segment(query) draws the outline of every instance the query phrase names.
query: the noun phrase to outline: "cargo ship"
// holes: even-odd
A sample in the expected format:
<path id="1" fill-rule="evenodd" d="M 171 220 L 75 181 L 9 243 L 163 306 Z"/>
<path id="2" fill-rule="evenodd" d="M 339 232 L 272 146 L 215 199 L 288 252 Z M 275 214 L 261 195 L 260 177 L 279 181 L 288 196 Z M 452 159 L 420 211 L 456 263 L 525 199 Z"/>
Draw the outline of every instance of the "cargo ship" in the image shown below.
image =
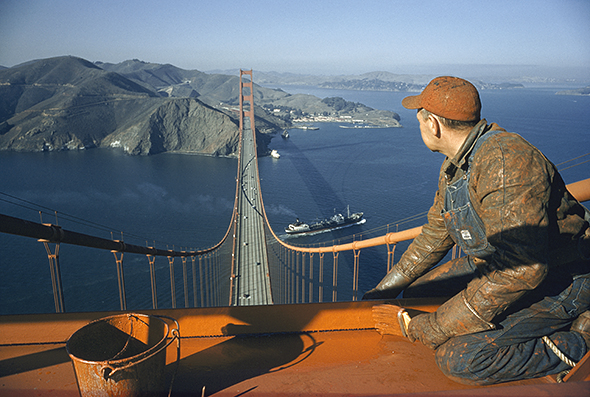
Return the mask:
<path id="1" fill-rule="evenodd" d="M 309 223 L 302 222 L 298 219 L 293 223 L 289 224 L 287 228 L 285 228 L 285 232 L 289 234 L 303 234 L 312 233 L 331 230 L 360 223 L 360 222 L 364 221 L 363 216 L 363 212 L 359 212 L 351 214 L 348 207 L 346 217 L 340 213 L 336 214 L 329 218 L 308 224 Z"/>

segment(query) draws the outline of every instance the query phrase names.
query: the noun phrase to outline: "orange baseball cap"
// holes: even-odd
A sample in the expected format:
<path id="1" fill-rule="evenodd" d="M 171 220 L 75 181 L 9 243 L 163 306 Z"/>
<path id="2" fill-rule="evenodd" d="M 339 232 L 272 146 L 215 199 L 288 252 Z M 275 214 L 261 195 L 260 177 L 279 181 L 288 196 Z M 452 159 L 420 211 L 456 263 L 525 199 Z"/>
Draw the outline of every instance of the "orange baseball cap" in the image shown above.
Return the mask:
<path id="1" fill-rule="evenodd" d="M 432 80 L 419 95 L 406 97 L 402 101 L 402 105 L 408 109 L 418 109 L 423 108 L 432 113 L 438 116 L 453 120 L 471 122 L 480 120 L 481 106 L 480 98 L 477 90 L 474 85 L 464 79 L 448 76 L 441 76 Z"/>

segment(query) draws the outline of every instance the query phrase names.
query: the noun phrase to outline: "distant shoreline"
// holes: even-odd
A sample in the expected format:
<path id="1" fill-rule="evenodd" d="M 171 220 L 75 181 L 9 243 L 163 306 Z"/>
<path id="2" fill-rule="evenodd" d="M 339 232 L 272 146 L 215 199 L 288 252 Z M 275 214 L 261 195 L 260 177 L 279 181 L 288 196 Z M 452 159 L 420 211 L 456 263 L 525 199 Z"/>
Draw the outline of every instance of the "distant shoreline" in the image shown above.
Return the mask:
<path id="1" fill-rule="evenodd" d="M 559 91 L 555 94 L 557 95 L 564 95 L 585 96 L 590 96 L 590 86 L 589 86 L 582 88 L 578 89 L 566 90 Z"/>

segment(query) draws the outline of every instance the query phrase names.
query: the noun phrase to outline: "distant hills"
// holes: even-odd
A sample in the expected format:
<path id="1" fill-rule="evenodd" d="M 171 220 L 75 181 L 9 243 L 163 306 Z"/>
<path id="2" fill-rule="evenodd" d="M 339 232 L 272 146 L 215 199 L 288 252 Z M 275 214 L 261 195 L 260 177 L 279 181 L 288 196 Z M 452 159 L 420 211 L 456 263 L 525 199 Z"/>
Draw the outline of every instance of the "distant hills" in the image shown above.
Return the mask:
<path id="1" fill-rule="evenodd" d="M 238 146 L 239 70 L 207 73 L 196 70 L 184 70 L 173 65 L 149 63 L 134 59 L 119 63 L 91 62 L 71 55 L 31 61 L 9 68 L 0 67 L 0 150 L 35 151 L 77 150 L 95 148 L 122 148 L 127 154 L 144 155 L 166 152 L 189 153 L 217 156 L 235 156 Z M 433 76 L 421 75 L 403 75 L 381 72 L 342 76 L 320 76 L 254 72 L 254 97 L 259 155 L 266 154 L 273 133 L 292 127 L 294 122 L 334 121 L 396 127 L 401 127 L 399 115 L 390 111 L 373 109 L 363 104 L 350 102 L 338 97 L 318 98 L 311 95 L 298 94 L 292 95 L 282 90 L 268 87 L 275 85 L 308 85 L 325 88 L 340 89 L 419 92 Z M 479 89 L 508 89 L 523 87 L 513 83 L 493 84 L 471 80 Z"/>
<path id="2" fill-rule="evenodd" d="M 419 91 L 435 76 L 425 75 L 408 75 L 377 71 L 358 75 L 337 75 L 333 76 L 313 75 L 304 75 L 288 73 L 266 72 L 255 72 L 255 78 L 256 82 L 262 85 L 309 85 L 324 88 L 365 90 L 384 91 Z"/>
<path id="3" fill-rule="evenodd" d="M 268 72 L 263 72 L 255 71 L 255 80 L 258 84 L 271 86 L 274 85 L 312 86 L 331 89 L 361 90 L 372 91 L 418 92 L 420 92 L 436 75 L 416 74 L 418 75 L 398 74 L 382 71 L 369 72 L 358 75 L 337 75 L 333 76 L 317 75 L 308 75 L 288 73 Z M 474 78 L 468 78 L 479 90 L 494 89 L 524 88 L 523 84 L 519 82 L 513 82 L 491 83 Z M 209 73 L 226 73 L 231 74 L 240 72 L 235 70 L 227 70 L 225 71 L 215 71 Z"/>
<path id="4" fill-rule="evenodd" d="M 121 148 L 128 154 L 146 155 L 167 152 L 192 153 L 219 156 L 236 155 L 238 140 L 239 75 L 210 74 L 194 70 L 186 70 L 167 64 L 156 64 L 135 60 L 114 64 L 99 62 L 93 63 L 77 57 L 65 56 L 32 61 L 9 68 L 0 69 L 0 150 L 29 151 L 77 150 L 102 147 Z M 257 121 L 257 141 L 260 154 L 266 154 L 272 133 L 291 127 L 295 117 L 309 116 L 358 118 L 362 114 L 366 122 L 399 126 L 399 116 L 393 112 L 373 109 L 361 104 L 345 101 L 341 98 L 327 100 L 304 94 L 292 95 L 278 89 L 266 88 L 254 83 L 254 98 Z"/>

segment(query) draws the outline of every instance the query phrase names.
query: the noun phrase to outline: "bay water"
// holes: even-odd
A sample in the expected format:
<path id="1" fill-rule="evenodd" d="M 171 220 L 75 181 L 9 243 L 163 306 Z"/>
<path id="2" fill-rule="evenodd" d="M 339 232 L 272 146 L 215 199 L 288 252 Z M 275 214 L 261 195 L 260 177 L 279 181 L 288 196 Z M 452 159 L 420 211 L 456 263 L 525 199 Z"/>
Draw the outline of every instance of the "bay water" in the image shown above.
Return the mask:
<path id="1" fill-rule="evenodd" d="M 317 123 L 318 130 L 291 129 L 287 140 L 276 134 L 269 147 L 279 152 L 280 158 L 263 157 L 259 159 L 262 195 L 271 227 L 291 244 L 327 244 L 368 237 L 424 224 L 424 214 L 431 205 L 443 156 L 429 151 L 421 140 L 415 112 L 401 108 L 401 100 L 407 93 L 336 90 L 286 86 L 284 90 L 291 93 L 308 93 L 322 98 L 338 96 L 376 108 L 399 112 L 403 128 L 342 129 L 339 123 Z M 228 229 L 233 204 L 237 163 L 235 159 L 173 154 L 138 157 L 126 155 L 117 150 L 93 149 L 88 151 L 32 153 L 0 152 L 0 213 L 42 223 L 57 223 L 66 229 L 107 238 L 122 239 L 128 243 L 178 249 L 206 248 L 218 242 Z M 584 117 L 590 112 L 590 97 L 554 95 L 561 87 L 533 87 L 523 89 L 482 91 L 482 117 L 522 136 L 540 149 L 561 171 L 567 184 L 590 176 L 590 136 Z M 54 308 L 48 259 L 43 244 L 24 237 L 0 234 L 0 314 L 33 313 L 52 313 Z M 59 248 L 66 311 L 118 310 L 119 304 L 115 259 L 112 253 L 100 250 L 63 245 Z M 142 255 L 125 255 L 124 262 L 128 309 L 135 310 L 152 308 L 148 260 Z M 351 212 L 363 211 L 366 219 L 364 224 L 335 231 L 302 237 L 285 236 L 284 228 L 297 217 L 308 222 L 347 210 L 347 205 Z M 386 251 L 362 252 L 359 286 L 361 292 L 374 286 L 386 272 Z M 161 308 L 170 304 L 168 262 L 163 258 L 156 261 L 159 300 Z M 344 261 L 342 272 L 350 272 L 350 263 Z"/>

